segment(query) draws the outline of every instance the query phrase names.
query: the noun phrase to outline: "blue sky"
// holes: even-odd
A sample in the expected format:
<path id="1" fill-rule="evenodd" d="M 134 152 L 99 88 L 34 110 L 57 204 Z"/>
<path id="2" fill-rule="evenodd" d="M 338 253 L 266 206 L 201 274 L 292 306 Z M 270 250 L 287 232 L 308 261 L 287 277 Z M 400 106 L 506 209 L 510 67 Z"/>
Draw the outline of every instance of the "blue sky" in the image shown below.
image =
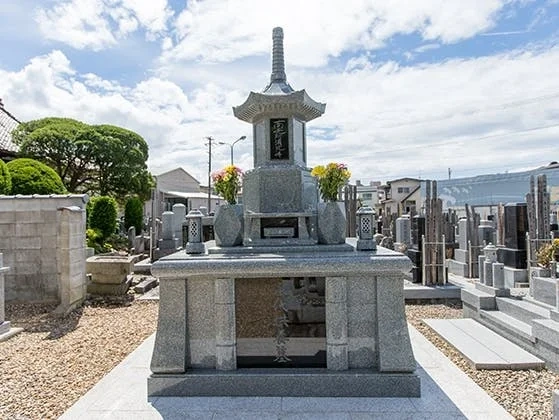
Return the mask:
<path id="1" fill-rule="evenodd" d="M 348 164 L 356 181 L 387 180 L 408 176 L 435 179 L 447 178 L 450 167 L 454 177 L 528 169 L 559 159 L 559 0 L 455 0 L 387 1 L 347 0 L 343 1 L 286 0 L 272 13 L 270 3 L 259 0 L 151 1 L 113 0 L 3 0 L 0 17 L 0 95 L 7 109 L 22 121 L 51 116 L 65 116 L 91 123 L 112 123 L 141 133 L 150 146 L 149 168 L 156 174 L 181 166 L 203 182 L 207 175 L 207 151 L 203 141 L 207 135 L 228 143 L 246 134 L 247 139 L 235 145 L 235 162 L 245 170 L 252 168 L 252 128 L 233 117 L 231 108 L 244 102 L 250 91 L 261 91 L 269 80 L 272 27 L 283 26 L 287 77 L 294 89 L 306 89 L 313 99 L 328 104 L 324 116 L 308 124 L 308 164 L 312 166 L 338 160 Z M 213 148 L 213 170 L 228 163 L 229 147 Z"/>

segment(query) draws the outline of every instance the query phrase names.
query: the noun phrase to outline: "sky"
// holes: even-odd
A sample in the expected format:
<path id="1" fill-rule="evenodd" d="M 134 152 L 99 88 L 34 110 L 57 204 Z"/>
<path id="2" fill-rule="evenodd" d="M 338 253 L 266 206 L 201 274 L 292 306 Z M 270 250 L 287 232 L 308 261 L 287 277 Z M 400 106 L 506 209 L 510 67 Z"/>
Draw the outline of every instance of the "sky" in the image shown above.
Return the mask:
<path id="1" fill-rule="evenodd" d="M 353 182 L 388 181 L 400 178 L 443 179 L 532 169 L 559 160 L 559 0 L 283 0 L 279 2 L 260 0 L 2 0 L 0 7 L 0 95 L 6 108 L 22 122 L 52 116 L 72 118 L 92 124 L 113 124 L 138 132 L 149 144 L 148 168 L 156 175 L 182 166 L 203 184 L 207 184 L 208 166 L 207 136 L 229 145 L 242 136 L 248 137 L 234 145 L 235 164 L 245 170 L 253 168 L 251 125 L 234 118 L 231 107 L 241 105 L 252 91 L 261 92 L 268 83 L 271 71 L 272 28 L 283 26 L 287 80 L 295 90 L 305 89 L 314 100 L 327 104 L 324 116 L 307 123 L 308 167 L 333 161 L 348 164 Z M 229 164 L 231 146 L 215 144 L 212 148 L 212 171 Z"/>

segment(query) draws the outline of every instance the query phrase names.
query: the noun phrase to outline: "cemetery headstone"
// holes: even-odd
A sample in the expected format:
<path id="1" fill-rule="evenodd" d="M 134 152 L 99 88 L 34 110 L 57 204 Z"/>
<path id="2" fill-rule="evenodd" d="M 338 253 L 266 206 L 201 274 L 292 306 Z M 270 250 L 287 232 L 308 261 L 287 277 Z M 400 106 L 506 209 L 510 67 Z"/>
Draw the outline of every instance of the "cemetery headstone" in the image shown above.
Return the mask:
<path id="1" fill-rule="evenodd" d="M 208 242 L 202 250 L 198 228 L 201 216 L 191 214 L 187 251 L 167 256 L 152 264 L 152 274 L 160 279 L 160 302 L 158 328 L 151 363 L 152 374 L 148 380 L 148 395 L 208 396 L 213 395 L 240 396 L 420 396 L 420 384 L 406 324 L 402 277 L 412 267 L 407 256 L 379 247 L 357 249 L 355 241 L 338 244 L 318 244 L 317 226 L 320 222 L 317 184 L 306 165 L 306 122 L 323 115 L 325 104 L 313 101 L 304 90 L 296 91 L 287 83 L 284 66 L 282 28 L 273 30 L 273 59 L 271 80 L 262 93 L 251 92 L 247 100 L 233 110 L 236 117 L 253 125 L 254 170 L 245 173 L 243 183 L 243 245 L 223 247 Z M 369 240 L 372 232 L 367 225 L 360 238 Z"/>

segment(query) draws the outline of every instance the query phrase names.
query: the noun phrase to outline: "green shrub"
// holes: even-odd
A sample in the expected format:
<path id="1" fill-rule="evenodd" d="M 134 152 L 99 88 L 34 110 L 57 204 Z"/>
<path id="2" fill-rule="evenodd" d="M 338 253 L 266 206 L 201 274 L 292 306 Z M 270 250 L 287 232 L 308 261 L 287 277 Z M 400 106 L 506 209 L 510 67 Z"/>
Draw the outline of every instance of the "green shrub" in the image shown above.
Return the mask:
<path id="1" fill-rule="evenodd" d="M 18 194 L 27 195 L 36 194 L 66 194 L 67 192 L 58 174 L 50 167 L 36 160 L 27 158 L 19 158 L 7 163 L 7 167 L 11 176 L 12 186 L 11 194 Z"/>
<path id="2" fill-rule="evenodd" d="M 137 236 L 142 232 L 143 222 L 143 204 L 141 200 L 137 197 L 131 197 L 126 201 L 125 208 L 124 217 L 124 221 L 125 229 L 128 230 L 132 226 L 136 227 L 135 228 Z"/>
<path id="3" fill-rule="evenodd" d="M 11 194 L 12 186 L 11 176 L 7 166 L 5 162 L 1 160 L 0 161 L 0 194 L 2 195 L 6 195 Z"/>
<path id="4" fill-rule="evenodd" d="M 100 232 L 103 240 L 115 233 L 117 222 L 117 204 L 114 198 L 107 196 L 101 196 L 99 197 L 95 197 L 92 201 L 91 210 L 88 216 L 89 226 L 90 229 L 98 229 Z"/>

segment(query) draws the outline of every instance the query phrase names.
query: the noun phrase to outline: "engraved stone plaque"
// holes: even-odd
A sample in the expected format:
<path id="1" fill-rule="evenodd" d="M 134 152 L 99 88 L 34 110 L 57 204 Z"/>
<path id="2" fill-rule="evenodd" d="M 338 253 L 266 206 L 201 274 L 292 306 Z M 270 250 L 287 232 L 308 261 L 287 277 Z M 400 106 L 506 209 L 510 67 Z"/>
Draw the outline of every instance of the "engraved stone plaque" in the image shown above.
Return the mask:
<path id="1" fill-rule="evenodd" d="M 270 160 L 289 160 L 289 150 L 288 127 L 288 118 L 276 118 L 274 119 L 270 119 L 270 149 L 271 153 Z"/>
<path id="2" fill-rule="evenodd" d="M 320 277 L 292 278 L 236 279 L 235 287 L 236 307 L 237 367 L 251 367 L 255 368 L 272 367 L 276 368 L 299 367 L 326 367 L 325 288 L 325 279 Z"/>

